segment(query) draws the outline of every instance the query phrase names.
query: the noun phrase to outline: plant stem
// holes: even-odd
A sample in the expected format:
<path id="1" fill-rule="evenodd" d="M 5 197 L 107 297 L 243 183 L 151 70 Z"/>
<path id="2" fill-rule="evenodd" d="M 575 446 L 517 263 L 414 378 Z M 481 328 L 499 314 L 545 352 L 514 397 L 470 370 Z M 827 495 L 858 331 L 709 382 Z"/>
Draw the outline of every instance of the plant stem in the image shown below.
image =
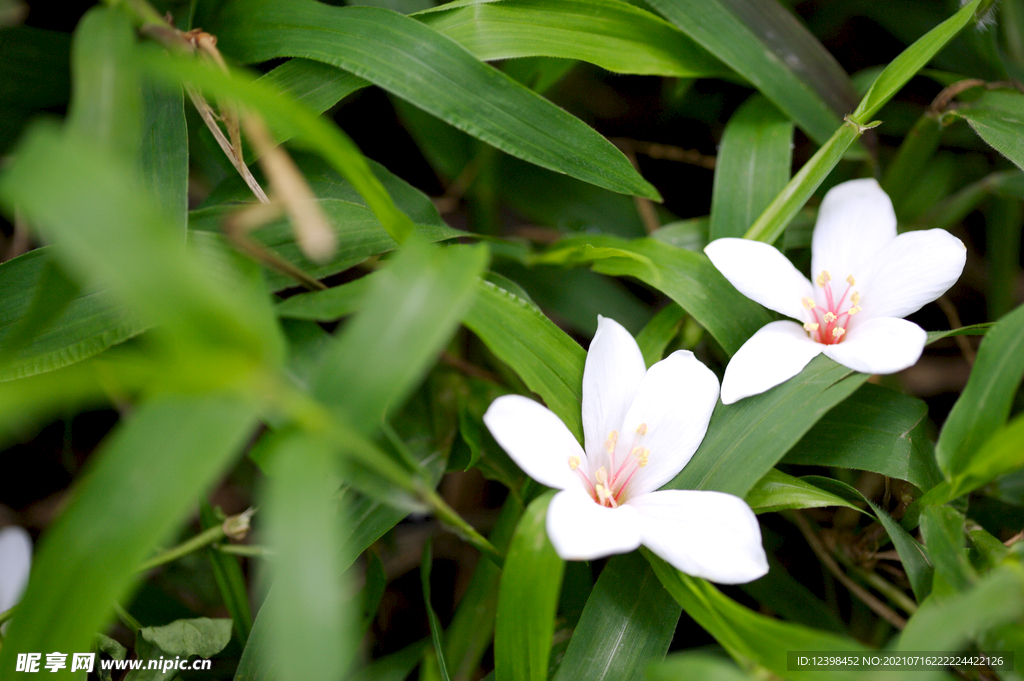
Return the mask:
<path id="1" fill-rule="evenodd" d="M 206 530 L 184 542 L 176 546 L 166 550 L 146 561 L 139 566 L 139 571 L 143 572 L 173 561 L 206 546 L 213 544 L 225 536 L 223 524 L 219 524 Z"/>

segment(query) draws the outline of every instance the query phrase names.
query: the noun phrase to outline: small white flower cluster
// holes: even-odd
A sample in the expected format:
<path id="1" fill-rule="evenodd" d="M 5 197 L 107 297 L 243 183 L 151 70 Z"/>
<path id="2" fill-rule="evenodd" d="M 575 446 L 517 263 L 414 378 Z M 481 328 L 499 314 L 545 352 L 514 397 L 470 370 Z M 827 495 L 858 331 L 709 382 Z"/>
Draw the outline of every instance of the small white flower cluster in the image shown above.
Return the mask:
<path id="1" fill-rule="evenodd" d="M 646 370 L 639 348 L 629 333 L 614 321 L 602 317 L 586 360 L 583 382 L 584 449 L 554 412 L 518 394 L 500 397 L 492 403 L 483 419 L 497 441 L 529 476 L 559 491 L 550 502 L 545 529 L 561 558 L 583 560 L 630 551 L 643 545 L 684 573 L 726 584 L 749 582 L 766 574 L 768 566 L 756 517 L 744 500 L 714 491 L 658 490 L 685 466 L 702 441 L 720 392 L 717 377 L 688 351 L 678 351 Z M 783 254 L 768 244 L 741 239 L 718 239 L 704 250 L 715 266 L 743 295 L 796 321 L 773 321 L 754 334 L 731 359 L 720 389 L 723 404 L 767 391 L 799 373 L 813 357 L 821 353 L 854 370 L 867 373 L 893 373 L 915 364 L 922 352 L 928 334 L 902 318 L 942 295 L 959 277 L 966 261 L 965 245 L 942 229 L 896 234 L 896 217 L 890 200 L 873 179 L 845 182 L 827 193 L 821 205 L 812 243 L 813 285 Z"/>

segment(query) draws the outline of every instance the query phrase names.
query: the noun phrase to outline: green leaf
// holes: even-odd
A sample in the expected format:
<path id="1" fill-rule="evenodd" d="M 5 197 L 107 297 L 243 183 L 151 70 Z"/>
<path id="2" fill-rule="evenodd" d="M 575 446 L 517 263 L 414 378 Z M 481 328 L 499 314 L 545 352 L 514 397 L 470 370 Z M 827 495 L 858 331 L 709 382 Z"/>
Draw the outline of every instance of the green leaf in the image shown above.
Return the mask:
<path id="1" fill-rule="evenodd" d="M 136 329 L 159 324 L 159 333 L 174 338 L 175 342 L 212 348 L 229 348 L 237 363 L 243 356 L 276 362 L 280 352 L 280 337 L 264 294 L 243 279 L 228 255 L 208 248 L 198 257 L 172 228 L 151 196 L 136 189 L 134 164 L 113 157 L 87 139 L 69 131 L 63 134 L 43 123 L 33 129 L 19 149 L 17 160 L 0 179 L 0 199 L 7 205 L 16 205 L 54 245 L 54 253 L 87 290 L 109 289 L 113 297 L 138 316 Z"/>
<path id="2" fill-rule="evenodd" d="M 930 558 L 935 568 L 936 586 L 939 578 L 955 592 L 965 591 L 976 581 L 977 577 L 967 558 L 965 543 L 965 519 L 963 514 L 948 506 L 928 506 L 923 509 L 921 516 L 921 531 Z"/>
<path id="3" fill-rule="evenodd" d="M 1024 465 L 1024 447 L 1020 446 L 1024 439 L 1024 415 L 1020 415 L 994 434 L 976 450 L 963 469 L 957 472 L 951 479 L 936 486 L 920 499 L 921 504 L 940 504 L 949 502 L 992 481 L 1001 475 L 1015 471 Z"/>
<path id="4" fill-rule="evenodd" d="M 188 219 L 188 143 L 184 107 L 184 98 L 181 88 L 163 89 L 145 80 L 142 85 L 142 129 L 140 159 L 141 182 L 152 195 L 177 233 L 184 235 Z"/>
<path id="5" fill-rule="evenodd" d="M 429 645 L 427 638 L 407 646 L 399 651 L 374 660 L 369 664 L 345 677 L 345 681 L 405 681 L 424 657 L 424 651 Z M 237 677 L 234 681 L 246 681 Z"/>
<path id="6" fill-rule="evenodd" d="M 978 355 L 967 384 L 945 421 L 936 446 L 936 458 L 944 474 L 951 479 L 959 478 L 972 464 L 972 460 L 980 446 L 1006 423 L 1014 397 L 1024 375 L 1024 306 L 1019 306 L 989 330 L 979 348 Z"/>
<path id="7" fill-rule="evenodd" d="M 103 445 L 86 476 L 77 484 L 70 504 L 42 538 L 34 559 L 31 581 L 21 604 L 21 614 L 12 623 L 0 655 L 0 668 L 14 669 L 16 653 L 39 651 L 90 651 L 95 631 L 105 630 L 114 602 L 125 596 L 140 576 L 136 569 L 149 554 L 183 520 L 198 495 L 220 475 L 237 454 L 257 423 L 255 407 L 219 394 L 179 396 L 165 395 L 141 402 Z"/>
<path id="8" fill-rule="evenodd" d="M 911 78 L 927 64 L 973 17 L 982 0 L 972 0 L 952 16 L 931 30 L 915 42 L 891 62 L 876 79 L 851 117 L 860 124 L 866 124 L 903 86 Z"/>
<path id="9" fill-rule="evenodd" d="M 967 643 L 980 640 L 983 633 L 1003 624 L 1020 621 L 1024 614 L 1024 570 L 1018 562 L 1002 564 L 983 578 L 968 591 L 945 599 L 929 599 L 908 622 L 898 641 L 896 649 L 903 651 L 938 650 L 959 650 Z"/>
<path id="10" fill-rule="evenodd" d="M 495 678 L 499 681 L 530 681 L 546 679 L 555 625 L 555 620 L 565 564 L 549 541 L 545 527 L 548 505 L 554 494 L 553 490 L 534 500 L 525 510 L 512 538 L 502 572 L 498 596 L 494 642 Z"/>
<path id="11" fill-rule="evenodd" d="M 813 156 L 804 165 L 761 214 L 745 233 L 743 238 L 759 240 L 772 244 L 784 233 L 786 227 L 862 133 L 862 129 L 853 122 L 844 122 Z"/>
<path id="12" fill-rule="evenodd" d="M 142 113 L 142 91 L 135 46 L 135 32 L 128 14 L 122 8 L 99 6 L 89 11 L 76 28 L 72 51 L 73 96 L 68 113 L 68 126 L 80 135 L 89 137 L 94 145 L 122 158 L 135 160 L 141 149 Z"/>
<path id="13" fill-rule="evenodd" d="M 681 573 L 650 552 L 643 551 L 658 578 L 670 594 L 697 623 L 716 639 L 738 664 L 745 667 L 759 666 L 782 678 L 794 678 L 787 668 L 787 651 L 802 650 L 863 652 L 867 649 L 854 640 L 800 625 L 774 619 L 747 609 L 724 595 L 708 582 Z M 859 679 L 858 672 L 846 673 L 834 670 L 819 672 L 802 672 L 799 678 L 812 680 Z"/>
<path id="14" fill-rule="evenodd" d="M 1005 106 L 985 106 L 989 101 L 983 98 L 974 104 L 955 110 L 955 114 L 967 120 L 971 127 L 981 138 L 1020 168 L 1024 169 L 1024 143 L 1021 138 L 1024 133 L 1024 95 L 1016 92 L 1001 93 L 1008 101 Z"/>
<path id="15" fill-rule="evenodd" d="M 846 484 L 834 479 L 808 475 L 805 480 L 812 481 L 817 486 L 853 501 L 866 503 L 884 528 L 896 549 L 915 595 L 920 603 L 928 596 L 932 587 L 933 568 L 925 548 L 915 541 L 899 522 L 895 521 L 889 514 L 864 496 L 861 492 Z"/>
<path id="16" fill-rule="evenodd" d="M 938 331 L 928 332 L 927 345 L 939 340 L 948 337 L 963 335 L 977 335 L 984 336 L 993 325 L 992 323 L 982 323 L 945 331 Z"/>
<path id="17" fill-rule="evenodd" d="M 747 492 L 745 499 L 747 503 L 755 513 L 775 512 L 788 509 L 814 508 L 832 506 L 842 506 L 859 510 L 856 506 L 844 499 L 793 476 L 772 469 Z"/>
<path id="18" fill-rule="evenodd" d="M 170 85 L 190 84 L 220 98 L 230 97 L 262 114 L 272 130 L 294 130 L 298 134 L 295 142 L 314 150 L 320 155 L 357 190 L 391 236 L 397 241 L 401 241 L 414 230 L 409 217 L 397 209 L 386 189 L 373 173 L 366 160 L 352 141 L 336 127 L 318 117 L 314 112 L 284 96 L 272 84 L 254 81 L 241 72 L 234 71 L 229 75 L 196 61 L 173 57 L 163 52 L 150 51 L 142 56 L 142 66 L 148 75 Z"/>
<path id="19" fill-rule="evenodd" d="M 365 297 L 363 310 L 349 321 L 322 359 L 313 384 L 314 394 L 346 419 L 349 424 L 365 433 L 374 432 L 387 408 L 397 408 L 433 362 L 472 304 L 477 290 L 473 285 L 486 266 L 488 253 L 484 246 L 460 246 L 440 248 L 411 237 L 399 253 L 375 279 Z"/>
<path id="20" fill-rule="evenodd" d="M 760 395 L 746 398 L 730 405 L 718 404 L 713 414 L 704 440 L 688 464 L 666 487 L 676 489 L 708 489 L 731 493 L 743 497 L 826 413 L 853 393 L 868 378 L 819 355 L 811 361 L 796 377 Z"/>
<path id="21" fill-rule="evenodd" d="M 443 628 L 431 602 L 431 592 L 430 579 L 432 564 L 432 541 L 428 539 L 424 546 L 420 569 L 420 578 L 424 602 L 435 655 L 441 677 L 445 681 L 450 681 L 447 665 L 444 653 Z"/>
<path id="22" fill-rule="evenodd" d="M 334 444 L 304 433 L 285 431 L 277 434 L 268 463 L 268 485 L 265 493 L 268 534 L 276 555 L 272 565 L 273 585 L 262 609 L 270 616 L 267 643 L 271 669 L 289 670 L 285 678 L 332 681 L 341 678 L 356 654 L 360 633 L 357 608 L 344 572 L 346 568 L 341 553 L 347 510 L 343 503 L 339 514 L 337 495 L 339 468 Z"/>
<path id="23" fill-rule="evenodd" d="M 870 471 L 909 482 L 926 491 L 943 480 L 936 465 L 932 446 L 929 438 L 927 405 L 921 400 L 872 384 L 865 384 L 822 418 L 784 458 L 783 463 L 836 467 Z"/>
<path id="24" fill-rule="evenodd" d="M 743 77 L 792 119 L 815 141 L 822 144 L 841 122 L 841 118 L 853 105 L 855 94 L 845 73 L 835 60 L 782 4 L 773 1 L 723 0 L 696 3 L 683 0 L 652 0 L 650 4 L 684 32 Z"/>
<path id="25" fill-rule="evenodd" d="M 539 56 L 585 61 L 617 73 L 687 77 L 725 76 L 732 72 L 668 22 L 638 7 L 616 0 L 530 0 L 511 3 L 492 0 L 459 0 L 416 14 L 415 18 L 458 43 L 482 61 Z"/>
<path id="26" fill-rule="evenodd" d="M 519 376 L 530 390 L 538 394 L 549 408 L 562 420 L 579 441 L 583 440 L 581 413 L 583 371 L 586 354 L 583 349 L 528 301 L 488 281 L 480 281 L 477 286 L 477 299 L 463 321 L 498 358 L 510 366 Z"/>
<path id="27" fill-rule="evenodd" d="M 394 250 L 398 245 L 370 210 L 359 204 L 337 199 L 318 199 L 319 203 L 333 228 L 338 240 L 337 250 L 328 262 L 320 264 L 313 263 L 304 256 L 296 240 L 295 231 L 287 218 L 282 217 L 252 232 L 249 237 L 314 278 L 323 278 L 350 268 L 369 257 Z M 193 211 L 190 216 L 190 227 L 196 231 L 217 231 L 225 218 L 238 209 L 236 205 Z M 416 233 L 426 240 L 439 241 L 458 237 L 465 233 L 447 227 L 417 226 Z M 295 286 L 295 280 L 280 272 L 268 270 L 267 278 L 270 289 L 277 290 Z"/>
<path id="28" fill-rule="evenodd" d="M 759 328 L 772 320 L 765 310 L 737 292 L 714 267 L 704 254 L 677 248 L 650 238 L 626 241 L 615 237 L 590 235 L 565 238 L 539 258 L 539 262 L 573 265 L 587 263 L 597 272 L 615 276 L 632 276 L 668 295 L 709 332 L 729 354 L 734 353 Z M 729 310 L 729 314 L 722 314 L 722 310 Z"/>
<path id="29" fill-rule="evenodd" d="M 232 619 L 213 619 L 201 618 L 177 620 L 167 625 L 154 627 L 145 627 L 139 630 L 139 635 L 145 640 L 169 654 L 185 657 L 195 655 L 207 659 L 223 650 L 230 641 L 232 628 Z"/>
<path id="30" fill-rule="evenodd" d="M 335 8 L 310 1 L 277 3 L 272 0 L 236 0 L 223 4 L 216 29 L 222 51 L 248 64 L 286 56 L 319 60 L 350 71 L 509 154 L 614 191 L 658 199 L 658 192 L 640 177 L 619 151 L 586 125 L 498 71 L 478 61 L 461 46 L 411 18 L 378 8 L 360 7 Z"/>
<path id="31" fill-rule="evenodd" d="M 643 671 L 650 662 L 661 660 L 667 652 L 681 611 L 638 553 L 633 552 L 625 555 L 612 557 L 602 571 L 587 603 L 553 681 L 628 681 L 642 678 Z"/>
<path id="32" fill-rule="evenodd" d="M 789 179 L 792 162 L 793 123 L 765 98 L 755 95 L 742 105 L 730 119 L 723 133 L 716 160 L 709 233 L 708 240 L 726 237 L 741 237 L 771 201 L 785 186 Z"/>
<path id="33" fill-rule="evenodd" d="M 650 664 L 645 671 L 643 678 L 647 681 L 677 681 L 681 679 L 700 679 L 704 681 L 751 681 L 754 677 L 750 676 L 734 664 L 710 654 L 697 652 L 684 652 L 670 655 L 663 661 Z"/>
<path id="34" fill-rule="evenodd" d="M 266 73 L 259 80 L 265 83 L 316 113 L 325 112 L 349 95 L 363 88 L 368 87 L 370 83 L 348 72 L 322 62 L 306 59 L 296 58 L 289 60 Z M 285 121 L 280 121 L 272 131 L 277 142 L 284 142 L 299 133 L 299 129 Z"/>
<path id="35" fill-rule="evenodd" d="M 315 291 L 294 295 L 280 302 L 276 308 L 279 315 L 283 318 L 319 321 L 334 321 L 351 314 L 361 309 L 368 292 L 377 278 L 377 273 L 372 273 L 357 280 L 321 291 Z"/>
<path id="36" fill-rule="evenodd" d="M 647 323 L 635 338 L 648 368 L 663 358 L 665 350 L 681 329 L 686 317 L 685 313 L 679 305 L 672 303 L 663 308 Z"/>

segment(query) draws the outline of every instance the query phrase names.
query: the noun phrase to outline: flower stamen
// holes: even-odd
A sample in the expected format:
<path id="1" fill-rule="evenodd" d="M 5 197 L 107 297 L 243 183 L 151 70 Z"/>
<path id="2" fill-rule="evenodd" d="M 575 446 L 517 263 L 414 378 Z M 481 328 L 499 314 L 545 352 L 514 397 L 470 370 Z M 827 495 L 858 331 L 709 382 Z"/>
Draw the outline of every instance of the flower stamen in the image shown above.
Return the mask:
<path id="1" fill-rule="evenodd" d="M 813 320 L 803 324 L 803 328 L 813 340 L 819 343 L 829 345 L 841 342 L 846 332 L 851 317 L 862 310 L 859 306 L 860 296 L 857 291 L 852 291 L 852 287 L 856 285 L 856 280 L 851 273 L 845 279 L 847 286 L 837 301 L 833 291 L 831 273 L 827 270 L 822 270 L 815 279 L 819 287 L 823 288 L 823 295 L 816 301 L 809 297 L 801 298 L 801 305 L 812 313 Z M 848 309 L 844 309 L 849 297 Z"/>

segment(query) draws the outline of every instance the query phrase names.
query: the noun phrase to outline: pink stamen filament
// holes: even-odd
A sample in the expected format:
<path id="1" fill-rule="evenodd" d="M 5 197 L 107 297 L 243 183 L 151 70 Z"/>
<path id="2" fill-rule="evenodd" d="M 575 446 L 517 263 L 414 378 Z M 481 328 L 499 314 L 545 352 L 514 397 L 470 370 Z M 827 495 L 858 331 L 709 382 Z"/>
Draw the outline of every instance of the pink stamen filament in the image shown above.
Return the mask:
<path id="1" fill-rule="evenodd" d="M 837 303 L 834 298 L 831 288 L 831 280 L 825 280 L 823 287 L 827 308 L 823 310 L 819 307 L 809 307 L 818 328 L 809 332 L 813 340 L 823 344 L 837 344 L 845 338 L 846 326 L 849 322 L 851 307 L 845 310 L 841 309 L 851 291 L 853 284 L 849 283 Z M 838 338 L 833 334 L 836 328 L 841 328 L 843 332 Z M 830 321 L 826 321 L 825 314 L 832 313 L 834 318 Z"/>

